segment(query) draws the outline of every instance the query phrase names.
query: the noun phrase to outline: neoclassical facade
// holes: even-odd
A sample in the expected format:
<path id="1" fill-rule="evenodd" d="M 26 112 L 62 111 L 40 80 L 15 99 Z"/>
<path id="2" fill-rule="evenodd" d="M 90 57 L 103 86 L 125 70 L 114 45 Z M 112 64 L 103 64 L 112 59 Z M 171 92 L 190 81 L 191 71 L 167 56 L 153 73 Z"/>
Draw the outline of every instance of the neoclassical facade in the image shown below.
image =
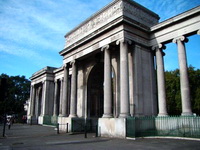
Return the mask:
<path id="1" fill-rule="evenodd" d="M 125 137 L 126 129 L 126 118 L 130 116 L 167 116 L 165 83 L 163 58 L 164 54 L 165 44 L 174 42 L 177 46 L 177 50 L 179 63 L 182 105 L 182 115 L 192 115 L 192 111 L 190 101 L 190 93 L 187 67 L 186 50 L 185 45 L 187 41 L 187 37 L 196 34 L 200 34 L 200 7 L 197 7 L 158 24 L 159 17 L 158 15 L 137 3 L 131 0 L 115 0 L 89 18 L 65 35 L 66 41 L 65 48 L 58 53 L 63 57 L 63 64 L 60 68 L 46 67 L 32 75 L 31 80 L 30 104 L 28 118 L 28 123 L 34 123 L 43 124 L 48 116 L 51 122 L 60 124 L 60 130 L 63 131 L 67 130 L 66 123 L 69 131 L 78 129 L 76 124 L 89 119 L 92 125 L 98 125 L 98 131 L 100 136 L 121 137 Z"/>

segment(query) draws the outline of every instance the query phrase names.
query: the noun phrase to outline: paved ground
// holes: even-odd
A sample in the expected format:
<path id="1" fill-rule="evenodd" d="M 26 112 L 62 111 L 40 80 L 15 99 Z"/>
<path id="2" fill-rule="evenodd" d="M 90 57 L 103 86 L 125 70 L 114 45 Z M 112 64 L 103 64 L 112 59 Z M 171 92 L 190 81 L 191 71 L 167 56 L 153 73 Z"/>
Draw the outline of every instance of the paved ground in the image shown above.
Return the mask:
<path id="1" fill-rule="evenodd" d="M 11 131 L 6 128 L 6 136 L 4 139 L 2 136 L 2 126 L 0 126 L 0 150 L 80 150 L 78 149 L 85 150 L 83 149 L 92 150 L 103 150 L 107 149 L 112 150 L 133 150 L 131 149 L 140 150 L 146 149 L 151 150 L 174 150 L 189 150 L 187 149 L 196 150 L 200 150 L 200 141 L 188 140 L 163 139 L 139 139 L 133 140 L 102 138 L 96 138 L 94 135 L 96 134 L 88 134 L 88 138 L 84 138 L 84 134 L 77 134 L 73 135 L 65 134 L 57 134 L 53 127 L 47 127 L 35 125 L 30 126 L 30 125 L 15 124 L 11 127 Z"/>

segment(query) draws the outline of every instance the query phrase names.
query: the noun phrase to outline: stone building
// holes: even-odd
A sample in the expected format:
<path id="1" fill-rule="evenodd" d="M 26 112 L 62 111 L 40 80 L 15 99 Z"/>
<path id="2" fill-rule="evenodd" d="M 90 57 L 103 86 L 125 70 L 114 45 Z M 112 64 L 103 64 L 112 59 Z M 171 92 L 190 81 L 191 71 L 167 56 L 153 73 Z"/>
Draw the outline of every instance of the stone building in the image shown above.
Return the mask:
<path id="1" fill-rule="evenodd" d="M 28 123 L 33 123 L 44 124 L 46 119 L 53 123 L 59 123 L 61 132 L 67 130 L 66 124 L 68 123 L 68 130 L 79 130 L 77 125 L 88 119 L 93 126 L 98 125 L 98 131 L 101 136 L 122 137 L 126 137 L 126 118 L 130 116 L 167 116 L 165 84 L 164 75 L 164 65 L 163 60 L 165 44 L 174 42 L 177 46 L 180 67 L 182 107 L 182 115 L 192 115 L 187 67 L 185 43 L 187 42 L 187 37 L 196 34 L 200 32 L 200 7 L 195 8 L 160 23 L 158 23 L 159 17 L 158 15 L 137 3 L 131 0 L 115 0 L 89 18 L 65 35 L 66 41 L 65 48 L 58 53 L 63 57 L 63 64 L 60 68 L 46 67 L 33 74 L 31 78 L 31 90 L 30 98 L 31 102 L 30 109 L 28 116 Z"/>

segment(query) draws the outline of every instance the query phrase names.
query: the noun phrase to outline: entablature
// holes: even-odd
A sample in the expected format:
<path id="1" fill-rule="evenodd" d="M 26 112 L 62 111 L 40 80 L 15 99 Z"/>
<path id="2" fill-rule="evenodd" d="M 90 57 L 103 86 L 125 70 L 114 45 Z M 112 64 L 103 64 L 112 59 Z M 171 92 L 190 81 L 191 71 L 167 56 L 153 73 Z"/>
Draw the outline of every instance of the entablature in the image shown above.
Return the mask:
<path id="1" fill-rule="evenodd" d="M 66 40 L 66 44 L 64 50 L 60 51 L 60 55 L 64 56 L 64 54 L 77 46 L 99 34 L 118 24 L 122 22 L 126 22 L 126 21 L 142 29 L 150 30 L 151 29 L 149 28 L 158 23 L 159 16 L 156 14 L 137 3 L 131 0 L 115 0 L 98 12 L 85 21 L 74 29 L 65 35 Z"/>
<path id="2" fill-rule="evenodd" d="M 199 6 L 197 7 L 196 7 L 183 13 L 171 18 L 156 25 L 152 27 L 151 27 L 150 46 L 151 46 L 155 45 L 159 43 L 163 43 L 165 44 L 173 41 L 171 40 L 177 37 L 184 35 L 189 36 L 195 34 L 196 34 L 200 27 L 200 6 Z"/>

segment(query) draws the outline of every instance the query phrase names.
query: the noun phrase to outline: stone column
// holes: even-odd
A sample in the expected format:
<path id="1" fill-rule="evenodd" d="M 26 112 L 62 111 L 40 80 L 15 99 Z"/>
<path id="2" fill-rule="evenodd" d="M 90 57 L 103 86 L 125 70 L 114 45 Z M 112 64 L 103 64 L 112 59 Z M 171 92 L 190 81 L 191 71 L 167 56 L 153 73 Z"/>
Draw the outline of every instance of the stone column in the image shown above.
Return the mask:
<path id="1" fill-rule="evenodd" d="M 59 112 L 59 116 L 62 116 L 62 104 L 63 106 L 62 102 L 63 96 L 62 97 L 63 93 L 63 78 L 61 78 L 60 81 L 60 98 L 59 103 L 60 101 Z"/>
<path id="2" fill-rule="evenodd" d="M 41 112 L 42 116 L 48 115 L 48 108 L 49 110 L 48 105 L 49 101 L 48 100 L 48 96 L 49 92 L 48 94 L 49 90 L 48 92 L 49 81 L 47 80 L 45 80 L 41 83 L 43 84 L 42 89 L 42 101 L 41 110 L 42 114 Z"/>
<path id="3" fill-rule="evenodd" d="M 32 96 L 33 90 L 33 86 L 31 84 L 30 89 L 30 102 L 28 106 L 29 111 L 28 109 L 28 115 L 31 116 L 31 112 L 32 102 Z"/>
<path id="4" fill-rule="evenodd" d="M 164 67 L 163 56 L 164 54 L 163 49 L 165 49 L 165 46 L 161 44 L 154 46 L 151 48 L 156 51 L 156 56 L 157 72 L 157 80 L 158 96 L 158 100 L 159 108 L 158 106 L 159 111 L 158 116 L 165 116 L 169 115 L 167 113 L 166 94 L 165 82 Z"/>
<path id="5" fill-rule="evenodd" d="M 62 116 L 67 116 L 67 102 L 68 88 L 68 82 L 69 70 L 67 64 L 66 64 L 62 67 L 64 67 L 64 75 L 63 90 L 63 94 L 62 109 Z"/>
<path id="6" fill-rule="evenodd" d="M 72 67 L 72 71 L 71 86 L 71 98 L 70 109 L 70 113 L 69 117 L 73 118 L 76 117 L 77 117 L 77 62 L 75 62 L 75 59 L 72 63 L 71 61 Z"/>
<path id="7" fill-rule="evenodd" d="M 109 45 L 105 45 L 107 46 L 102 47 L 102 51 L 104 51 L 104 112 L 103 117 L 105 118 L 109 118 L 113 117 L 112 110 L 112 89 L 111 85 L 112 87 L 111 70 L 111 59 L 110 54 Z"/>
<path id="8" fill-rule="evenodd" d="M 58 114 L 57 115 L 58 110 L 56 109 L 58 109 L 58 105 L 57 100 L 58 102 L 57 98 L 58 100 L 58 83 L 56 79 L 55 81 L 55 85 L 54 98 L 54 105 L 53 116 L 57 116 Z"/>
<path id="9" fill-rule="evenodd" d="M 118 117 L 126 117 L 130 116 L 129 92 L 129 79 L 128 62 L 128 43 L 131 44 L 131 41 L 125 40 L 124 40 L 117 41 L 116 45 L 120 45 L 120 116 Z"/>
<path id="10" fill-rule="evenodd" d="M 173 43 L 176 43 L 178 48 L 178 57 L 179 61 L 180 77 L 181 92 L 182 104 L 182 115 L 192 115 L 191 105 L 190 96 L 189 80 L 188 76 L 187 63 L 186 53 L 185 44 L 188 40 L 186 37 L 182 36 L 173 39 Z"/>
<path id="11" fill-rule="evenodd" d="M 31 116 L 34 116 L 35 114 L 35 101 L 36 97 L 35 99 L 36 95 L 36 90 L 34 85 L 32 86 L 32 90 L 31 103 Z"/>

